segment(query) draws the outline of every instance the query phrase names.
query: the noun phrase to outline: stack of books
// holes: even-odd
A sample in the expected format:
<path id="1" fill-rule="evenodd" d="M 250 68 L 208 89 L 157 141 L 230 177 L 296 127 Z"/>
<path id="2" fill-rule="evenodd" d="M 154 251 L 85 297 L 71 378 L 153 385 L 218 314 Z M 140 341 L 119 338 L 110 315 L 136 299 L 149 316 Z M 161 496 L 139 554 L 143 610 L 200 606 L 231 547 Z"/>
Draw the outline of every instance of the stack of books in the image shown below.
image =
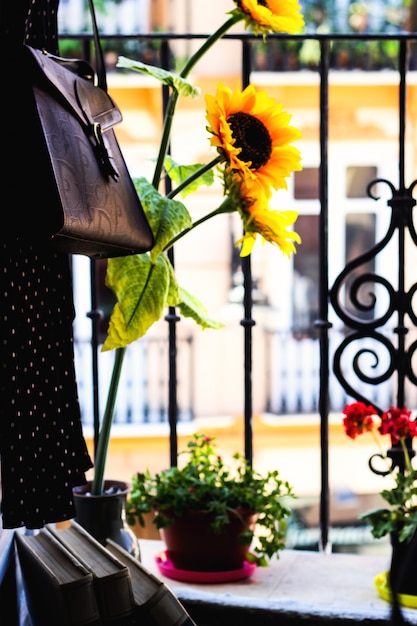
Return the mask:
<path id="1" fill-rule="evenodd" d="M 52 524 L 30 534 L 15 534 L 15 539 L 24 588 L 33 626 L 103 626 L 196 626 L 189 614 L 167 585 L 146 569 L 140 562 L 123 548 L 109 539 L 105 547 L 93 537 L 73 519 L 68 527 L 58 529 Z"/>

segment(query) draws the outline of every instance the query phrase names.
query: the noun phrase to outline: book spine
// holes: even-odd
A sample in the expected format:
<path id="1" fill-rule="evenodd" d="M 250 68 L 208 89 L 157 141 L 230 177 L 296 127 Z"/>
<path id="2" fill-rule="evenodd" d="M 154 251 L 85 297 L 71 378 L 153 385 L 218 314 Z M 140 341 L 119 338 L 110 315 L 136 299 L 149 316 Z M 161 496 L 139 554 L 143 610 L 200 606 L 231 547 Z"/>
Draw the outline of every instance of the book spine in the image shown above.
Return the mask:
<path id="1" fill-rule="evenodd" d="M 152 622 L 155 626 L 196 626 L 187 611 L 176 597 L 164 583 L 160 589 L 146 604 L 141 607 L 137 607 L 137 615 L 143 619 L 145 624 L 147 619 L 151 618 Z"/>
<path id="2" fill-rule="evenodd" d="M 72 521 L 71 527 L 59 531 L 51 525 L 46 525 L 46 530 L 51 534 L 79 559 L 88 570 L 92 573 L 94 590 L 100 616 L 103 622 L 107 623 L 117 619 L 122 620 L 126 617 L 133 614 L 134 604 L 132 585 L 128 568 L 122 563 L 80 525 Z M 115 570 L 110 573 L 101 575 L 103 563 L 107 572 L 109 571 L 109 564 Z"/>
<path id="3" fill-rule="evenodd" d="M 62 626 L 101 626 L 93 585 L 93 577 L 80 565 L 80 577 L 70 582 L 60 583 L 54 573 L 60 568 L 65 568 L 67 560 L 74 568 L 72 555 L 67 556 L 66 552 L 54 553 L 54 544 L 38 545 L 38 539 L 36 535 L 30 536 L 16 535 L 17 550 L 22 577 L 22 585 L 28 608 L 35 620 L 33 624 L 42 624 L 42 626 L 51 626 L 58 623 Z M 46 559 L 48 549 L 51 556 Z"/>
<path id="4" fill-rule="evenodd" d="M 125 618 L 133 613 L 133 601 L 131 587 L 130 576 L 128 570 L 124 570 L 108 577 L 100 578 L 94 578 L 93 584 L 99 611 L 103 621 Z"/>
<path id="5" fill-rule="evenodd" d="M 69 623 L 73 626 L 77 625 L 94 626 L 101 626 L 102 623 L 97 614 L 97 607 L 94 595 L 91 594 L 91 588 L 87 583 L 81 583 L 69 585 L 61 588 L 63 599 L 63 607 L 68 617 Z"/>

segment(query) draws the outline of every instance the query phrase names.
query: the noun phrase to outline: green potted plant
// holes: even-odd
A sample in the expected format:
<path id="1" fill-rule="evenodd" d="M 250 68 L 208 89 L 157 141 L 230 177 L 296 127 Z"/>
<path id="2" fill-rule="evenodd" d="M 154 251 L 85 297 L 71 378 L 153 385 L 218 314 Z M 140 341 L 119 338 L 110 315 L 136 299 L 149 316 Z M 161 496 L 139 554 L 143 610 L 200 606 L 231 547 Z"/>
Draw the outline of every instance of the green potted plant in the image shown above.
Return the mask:
<path id="1" fill-rule="evenodd" d="M 411 572 L 400 576 L 398 591 L 403 594 L 417 596 L 417 555 L 413 553 L 417 526 L 417 472 L 411 464 L 415 453 L 412 447 L 412 440 L 417 434 L 417 423 L 408 407 L 391 407 L 380 415 L 374 407 L 361 402 L 355 402 L 345 406 L 343 423 L 346 434 L 352 439 L 365 433 L 371 433 L 380 452 L 372 456 L 369 463 L 371 469 L 382 476 L 389 476 L 392 483 L 391 487 L 381 490 L 380 495 L 387 505 L 372 509 L 360 515 L 360 519 L 369 524 L 373 536 L 378 539 L 389 536 L 392 548 L 392 558 L 391 577 L 399 576 L 407 559 L 412 567 Z M 385 453 L 380 441 L 382 436 L 389 436 L 392 447 Z M 377 458 L 386 463 L 386 470 L 374 470 L 372 461 Z M 386 576 L 377 578 L 378 591 L 384 595 L 383 586 L 387 583 Z"/>
<path id="2" fill-rule="evenodd" d="M 153 475 L 147 470 L 132 477 L 132 485 L 127 504 L 127 520 L 130 525 L 138 523 L 144 526 L 144 515 L 154 513 L 153 522 L 160 531 L 167 548 L 167 555 L 175 567 L 185 570 L 206 571 L 234 570 L 242 567 L 245 560 L 264 566 L 268 564 L 268 560 L 285 547 L 286 521 L 291 513 L 289 502 L 295 497 L 291 485 L 281 478 L 277 470 L 268 471 L 263 475 L 251 467 L 244 457 L 235 452 L 229 464 L 216 452 L 215 439 L 196 432 L 187 444 L 187 448 L 178 454 L 178 466 L 165 469 Z"/>

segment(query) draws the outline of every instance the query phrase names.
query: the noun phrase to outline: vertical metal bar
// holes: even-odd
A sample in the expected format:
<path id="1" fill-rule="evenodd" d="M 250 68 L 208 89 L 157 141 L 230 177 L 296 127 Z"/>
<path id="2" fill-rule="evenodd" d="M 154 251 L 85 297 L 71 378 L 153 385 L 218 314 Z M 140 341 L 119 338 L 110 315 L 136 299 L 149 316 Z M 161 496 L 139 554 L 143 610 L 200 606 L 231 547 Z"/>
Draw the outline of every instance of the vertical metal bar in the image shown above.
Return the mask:
<path id="1" fill-rule="evenodd" d="M 177 352 L 176 329 L 176 323 L 181 319 L 176 314 L 174 307 L 170 307 L 169 312 L 165 319 L 168 323 L 169 331 L 169 372 L 168 395 L 168 420 L 170 432 L 170 466 L 173 467 L 177 465 L 178 446 L 177 433 L 178 410 L 177 393 Z M 173 264 L 173 256 L 168 255 Z"/>
<path id="2" fill-rule="evenodd" d="M 329 539 L 329 512 L 330 508 L 329 495 L 329 444 L 328 429 L 329 407 L 329 341 L 328 332 L 330 325 L 328 319 L 328 133 L 329 87 L 328 82 L 330 54 L 329 41 L 323 39 L 320 43 L 321 50 L 320 63 L 320 163 L 319 186 L 320 203 L 321 209 L 319 219 L 319 310 L 320 318 L 316 324 L 319 330 L 320 360 L 319 404 L 321 449 L 321 482 L 320 505 L 320 536 L 319 549 L 324 552 L 332 551 Z"/>
<path id="3" fill-rule="evenodd" d="M 271 413 L 273 409 L 272 404 L 272 368 L 271 363 L 272 355 L 271 344 L 273 343 L 275 336 L 272 331 L 266 329 L 265 356 L 265 387 L 266 391 L 265 408 L 267 413 Z"/>
<path id="4" fill-rule="evenodd" d="M 240 322 L 244 329 L 244 435 L 245 457 L 252 466 L 253 458 L 253 443 L 252 420 L 253 405 L 252 388 L 252 327 L 256 324 L 252 317 L 252 280 L 250 255 L 242 259 L 242 266 L 244 281 L 243 280 L 244 288 L 243 304 L 244 310 L 244 317 Z"/>
<path id="5" fill-rule="evenodd" d="M 180 319 L 176 313 L 175 307 L 169 307 L 168 314 L 164 317 L 168 324 L 168 364 L 169 368 L 168 383 L 168 419 L 170 435 L 170 467 L 177 466 L 178 446 L 177 429 L 178 413 L 177 390 L 177 349 L 176 324 Z M 161 67 L 169 70 L 169 61 L 170 57 L 168 40 L 163 40 L 161 44 Z M 168 104 L 169 96 L 169 89 L 166 85 L 162 87 L 163 101 L 163 119 L 164 119 Z M 165 192 L 168 193 L 171 189 L 171 181 L 169 177 L 165 177 Z M 168 256 L 173 268 L 175 264 L 173 247 L 168 252 Z"/>
<path id="6" fill-rule="evenodd" d="M 397 209 L 393 208 L 393 210 L 401 210 L 400 219 L 398 225 L 398 325 L 393 331 L 397 333 L 398 339 L 398 366 L 397 375 L 398 379 L 397 390 L 397 406 L 401 407 L 405 405 L 405 376 L 406 360 L 404 357 L 406 353 L 405 344 L 405 336 L 407 332 L 404 322 L 406 302 L 405 299 L 405 225 L 407 221 L 407 213 L 409 209 L 407 203 Z M 405 143 L 406 121 L 406 99 L 407 95 L 406 84 L 407 65 L 408 61 L 407 48 L 407 41 L 401 40 L 399 44 L 399 71 L 400 75 L 399 90 L 399 188 L 401 196 L 405 196 Z"/>
<path id="7" fill-rule="evenodd" d="M 252 282 L 251 259 L 250 255 L 242 258 L 242 265 L 244 294 L 243 298 L 244 318 L 240 322 L 244 329 L 244 454 L 250 465 L 252 465 L 253 459 L 253 434 L 252 429 L 253 407 L 252 384 L 252 327 L 256 324 L 252 317 Z M 250 83 L 250 59 L 251 47 L 249 41 L 245 40 L 242 43 L 242 87 L 245 88 Z"/>
<path id="8" fill-rule="evenodd" d="M 98 353 L 98 327 L 99 321 L 102 317 L 102 312 L 97 309 L 97 297 L 98 287 L 97 283 L 96 260 L 91 258 L 90 261 L 90 294 L 91 310 L 87 313 L 87 317 L 91 320 L 92 325 L 91 338 L 92 364 L 92 383 L 93 405 L 93 442 L 94 446 L 93 456 L 96 457 L 100 430 L 99 384 Z M 89 61 L 91 60 L 91 38 L 87 38 L 82 41 L 83 51 L 83 58 Z"/>
<path id="9" fill-rule="evenodd" d="M 401 190 L 405 189 L 405 139 L 406 117 L 406 85 L 407 63 L 407 42 L 403 40 L 400 40 L 399 45 L 399 72 L 400 76 L 399 89 L 399 187 Z"/>
<path id="10" fill-rule="evenodd" d="M 98 352 L 98 328 L 99 322 L 102 317 L 102 312 L 97 309 L 97 284 L 96 261 L 90 258 L 90 287 L 91 309 L 87 314 L 92 323 L 91 338 L 92 364 L 92 381 L 93 403 L 93 427 L 94 457 L 95 457 L 97 450 L 100 428 L 99 388 Z"/>
<path id="11" fill-rule="evenodd" d="M 195 354 L 193 336 L 192 338 L 191 334 L 187 340 L 189 348 L 189 381 L 190 393 L 189 416 L 188 418 L 191 422 L 195 417 L 195 358 Z"/>

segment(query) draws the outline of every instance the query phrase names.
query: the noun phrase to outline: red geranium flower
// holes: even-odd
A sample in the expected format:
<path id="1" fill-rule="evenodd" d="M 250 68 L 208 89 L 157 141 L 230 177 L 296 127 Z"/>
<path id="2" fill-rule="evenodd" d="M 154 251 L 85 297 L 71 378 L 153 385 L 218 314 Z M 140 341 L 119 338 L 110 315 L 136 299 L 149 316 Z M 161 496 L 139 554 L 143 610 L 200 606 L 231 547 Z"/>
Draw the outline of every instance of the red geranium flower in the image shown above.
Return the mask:
<path id="1" fill-rule="evenodd" d="M 409 437 L 413 438 L 417 433 L 416 421 L 411 419 L 411 411 L 405 407 L 398 407 L 398 408 L 391 406 L 388 410 L 381 415 L 381 424 L 378 430 L 383 435 L 388 433 L 391 437 L 392 444 L 397 444 L 402 439 Z"/>
<path id="2" fill-rule="evenodd" d="M 352 439 L 364 432 L 370 432 L 380 452 L 372 456 L 368 463 L 371 470 L 384 476 L 391 475 L 394 481 L 394 486 L 390 489 L 384 489 L 379 493 L 385 502 L 383 508 L 373 509 L 360 515 L 360 519 L 369 523 L 373 537 L 378 539 L 392 533 L 398 533 L 400 543 L 410 541 L 416 532 L 417 522 L 417 471 L 413 467 L 411 461 L 415 454 L 412 445 L 412 440 L 417 434 L 417 419 L 412 417 L 411 411 L 405 407 L 391 407 L 380 415 L 373 407 L 361 402 L 356 402 L 345 406 L 343 422 L 346 433 Z M 374 469 L 372 462 L 375 456 L 386 461 L 386 472 Z M 382 435 L 390 435 L 392 450 L 385 451 L 381 444 Z"/>
<path id="3" fill-rule="evenodd" d="M 356 402 L 345 406 L 343 412 L 345 416 L 343 422 L 346 434 L 353 439 L 364 432 L 369 432 L 373 430 L 374 426 L 373 415 L 374 417 L 377 413 L 375 408 L 362 402 Z"/>

